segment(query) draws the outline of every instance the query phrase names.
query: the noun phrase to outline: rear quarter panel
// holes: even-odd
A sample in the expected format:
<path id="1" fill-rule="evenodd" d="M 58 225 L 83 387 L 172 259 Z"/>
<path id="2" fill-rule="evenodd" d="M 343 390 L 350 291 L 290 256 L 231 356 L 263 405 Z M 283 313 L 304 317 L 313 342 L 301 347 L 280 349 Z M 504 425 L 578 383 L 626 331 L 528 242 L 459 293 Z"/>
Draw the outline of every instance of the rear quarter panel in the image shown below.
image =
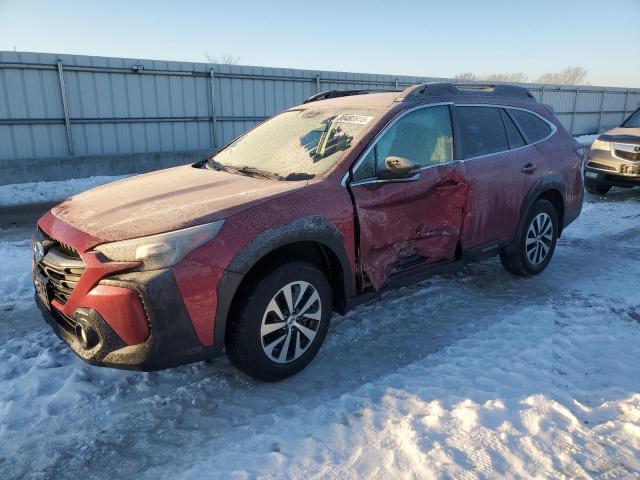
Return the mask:
<path id="1" fill-rule="evenodd" d="M 576 150 L 577 143 L 554 115 L 550 113 L 540 105 L 536 111 L 555 125 L 557 130 L 551 138 L 537 145 L 540 156 L 544 159 L 545 175 L 557 173 L 562 177 L 565 188 L 564 194 L 565 208 L 563 223 L 565 226 L 578 216 L 581 211 L 584 192 L 583 185 L 582 170 L 583 158 Z"/>

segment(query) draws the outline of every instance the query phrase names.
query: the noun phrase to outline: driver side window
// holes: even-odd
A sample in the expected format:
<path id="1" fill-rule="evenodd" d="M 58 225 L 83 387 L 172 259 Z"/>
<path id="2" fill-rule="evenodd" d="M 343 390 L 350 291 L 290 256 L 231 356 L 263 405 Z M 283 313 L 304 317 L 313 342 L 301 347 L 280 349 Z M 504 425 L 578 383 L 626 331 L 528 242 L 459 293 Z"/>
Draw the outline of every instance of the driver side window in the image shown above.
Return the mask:
<path id="1" fill-rule="evenodd" d="M 396 156 L 406 158 L 423 167 L 447 163 L 453 161 L 453 137 L 449 107 L 445 105 L 423 108 L 407 114 L 395 123 L 383 136 L 379 138 L 375 146 L 363 160 L 354 173 L 354 181 L 362 180 L 375 177 L 377 171 L 384 167 L 384 159 L 390 156 Z"/>

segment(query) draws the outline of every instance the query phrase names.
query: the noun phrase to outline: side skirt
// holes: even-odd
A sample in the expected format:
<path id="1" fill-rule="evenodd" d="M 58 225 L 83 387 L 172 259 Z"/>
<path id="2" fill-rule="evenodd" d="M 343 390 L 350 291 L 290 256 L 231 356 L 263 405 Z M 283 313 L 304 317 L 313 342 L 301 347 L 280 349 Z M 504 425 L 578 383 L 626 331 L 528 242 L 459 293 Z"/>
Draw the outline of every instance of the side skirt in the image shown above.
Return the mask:
<path id="1" fill-rule="evenodd" d="M 494 257 L 499 254 L 500 250 L 509 244 L 507 239 L 499 241 L 493 242 L 487 245 L 482 245 L 466 251 L 462 252 L 460 259 L 433 264 L 423 264 L 394 275 L 387 283 L 384 287 L 377 291 L 370 287 L 369 289 L 351 298 L 348 303 L 346 311 L 376 299 L 384 293 L 399 288 L 413 285 L 435 275 L 455 271 L 468 264 Z"/>

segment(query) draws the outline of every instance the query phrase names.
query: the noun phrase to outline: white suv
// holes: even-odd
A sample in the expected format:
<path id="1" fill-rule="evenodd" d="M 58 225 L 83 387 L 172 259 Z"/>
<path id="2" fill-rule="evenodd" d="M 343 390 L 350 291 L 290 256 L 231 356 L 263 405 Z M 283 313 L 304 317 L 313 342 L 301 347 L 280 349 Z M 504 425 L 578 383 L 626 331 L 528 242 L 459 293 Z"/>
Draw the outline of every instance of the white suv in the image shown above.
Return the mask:
<path id="1" fill-rule="evenodd" d="M 640 108 L 628 117 L 620 126 L 610 130 L 599 136 L 593 143 L 588 157 L 588 161 L 585 170 L 585 186 L 588 192 L 601 195 L 606 194 L 612 186 L 625 187 L 631 187 L 640 186 Z"/>

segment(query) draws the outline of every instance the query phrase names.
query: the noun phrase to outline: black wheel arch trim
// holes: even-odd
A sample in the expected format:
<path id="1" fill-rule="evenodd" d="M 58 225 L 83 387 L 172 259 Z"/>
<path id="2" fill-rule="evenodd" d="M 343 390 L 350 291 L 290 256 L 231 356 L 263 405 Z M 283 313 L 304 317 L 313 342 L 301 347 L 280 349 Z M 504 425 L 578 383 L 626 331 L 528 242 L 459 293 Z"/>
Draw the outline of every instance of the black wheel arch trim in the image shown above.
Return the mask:
<path id="1" fill-rule="evenodd" d="M 563 203 L 566 207 L 566 187 L 564 179 L 557 171 L 544 176 L 537 180 L 535 184 L 530 188 L 520 208 L 520 217 L 516 234 L 516 238 L 524 227 L 524 223 L 526 218 L 526 214 L 537 199 L 546 192 L 555 190 L 561 195 Z M 566 220 L 558 215 L 559 227 L 558 237 L 561 233 Z"/>
<path id="2" fill-rule="evenodd" d="M 258 235 L 240 250 L 226 268 L 217 286 L 217 297 L 218 301 L 215 318 L 214 335 L 215 345 L 224 343 L 227 323 L 233 300 L 245 276 L 260 260 L 281 247 L 300 242 L 312 242 L 330 250 L 337 257 L 342 269 L 345 306 L 334 305 L 334 309 L 341 313 L 348 308 L 349 301 L 355 294 L 354 275 L 346 253 L 343 236 L 331 222 L 322 216 L 310 216 L 297 219 L 290 222 L 265 231 Z"/>

